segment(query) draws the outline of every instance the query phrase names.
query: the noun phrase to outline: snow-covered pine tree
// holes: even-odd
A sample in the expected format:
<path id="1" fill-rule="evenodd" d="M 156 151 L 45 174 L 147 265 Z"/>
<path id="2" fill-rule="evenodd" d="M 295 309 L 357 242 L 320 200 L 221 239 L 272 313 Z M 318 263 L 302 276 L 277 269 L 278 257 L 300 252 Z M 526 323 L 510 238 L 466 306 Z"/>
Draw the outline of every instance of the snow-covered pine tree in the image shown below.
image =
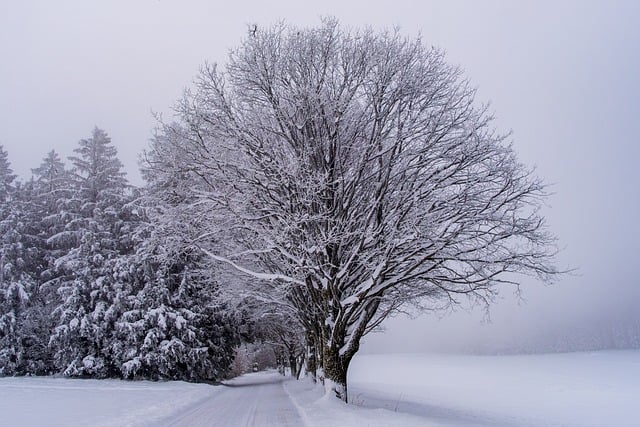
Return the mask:
<path id="1" fill-rule="evenodd" d="M 59 155 L 55 150 L 51 150 L 42 161 L 40 165 L 32 170 L 33 177 L 40 196 L 44 199 L 48 208 L 53 212 L 58 205 L 60 196 L 69 197 L 64 191 L 69 189 L 70 174 L 65 168 L 65 166 Z"/>
<path id="2" fill-rule="evenodd" d="M 30 250 L 23 244 L 22 235 L 25 226 L 18 196 L 20 188 L 14 184 L 15 177 L 9 163 L 7 152 L 0 145 L 0 375 L 9 375 L 20 373 L 24 358 L 24 351 L 21 333 L 24 317 L 24 313 L 34 286 L 34 280 L 28 273 Z"/>
<path id="3" fill-rule="evenodd" d="M 38 168 L 32 169 L 32 179 L 25 184 L 18 193 L 17 205 L 21 207 L 22 225 L 21 240 L 28 253 L 28 263 L 25 268 L 28 275 L 32 278 L 33 286 L 29 293 L 30 298 L 27 305 L 22 312 L 23 316 L 20 333 L 24 351 L 23 364 L 17 373 L 42 375 L 54 371 L 51 352 L 48 346 L 52 328 L 54 324 L 51 314 L 54 308 L 59 302 L 55 286 L 51 286 L 52 270 L 53 261 L 59 256 L 46 242 L 51 237 L 64 229 L 65 205 L 71 194 L 69 174 L 57 153 L 51 150 Z"/>
<path id="4" fill-rule="evenodd" d="M 168 379 L 194 381 L 208 380 L 212 381 L 222 379 L 233 360 L 234 349 L 239 343 L 237 330 L 233 325 L 231 317 L 225 310 L 225 306 L 218 301 L 215 280 L 210 273 L 210 267 L 202 264 L 202 254 L 188 247 L 168 247 L 156 239 L 161 236 L 156 234 L 140 248 L 136 256 L 137 260 L 136 271 L 138 283 L 142 286 L 137 293 L 129 298 L 129 310 L 124 313 L 118 323 L 118 335 L 126 361 L 122 364 L 122 375 L 127 378 Z"/>
<path id="5" fill-rule="evenodd" d="M 49 286 L 56 283 L 55 277 L 54 261 L 75 246 L 76 233 L 68 230 L 68 226 L 78 214 L 74 215 L 74 189 L 70 171 L 66 170 L 64 164 L 57 153 L 52 150 L 45 157 L 39 167 L 32 169 L 33 205 L 38 212 L 39 225 L 36 231 L 43 247 L 43 256 L 46 266 L 40 274 L 40 279 L 44 285 L 43 287 L 50 293 L 52 287 L 55 295 L 55 286 Z"/>
<path id="6" fill-rule="evenodd" d="M 191 208 L 184 196 L 188 191 L 182 185 L 185 181 L 172 178 L 171 171 L 157 176 L 150 170 L 142 170 L 148 183 L 144 200 L 149 222 L 139 229 L 141 243 L 129 264 L 135 267 L 134 292 L 129 299 L 129 307 L 118 323 L 120 349 L 125 361 L 122 366 L 122 375 L 131 378 L 162 378 L 194 381 L 222 379 L 233 360 L 234 349 L 239 343 L 240 332 L 237 327 L 233 310 L 228 309 L 218 286 L 217 269 L 212 268 L 211 261 L 193 244 L 201 227 L 200 221 L 208 219 Z"/>
<path id="7" fill-rule="evenodd" d="M 16 177 L 11 168 L 7 153 L 2 145 L 0 145 L 0 199 L 3 209 L 8 207 L 11 201 L 11 197 L 15 191 L 14 181 Z"/>
<path id="8" fill-rule="evenodd" d="M 19 237 L 21 256 L 21 281 L 24 285 L 28 298 L 22 305 L 18 319 L 18 329 L 17 333 L 20 338 L 22 349 L 22 358 L 21 362 L 14 374 L 45 374 L 51 371 L 51 360 L 48 349 L 48 342 L 52 325 L 50 313 L 51 307 L 46 307 L 46 299 L 40 287 L 42 273 L 47 269 L 47 253 L 46 242 L 42 234 L 42 210 L 37 198 L 37 191 L 31 179 L 24 184 L 19 183 L 16 187 L 16 193 L 13 205 L 17 213 L 17 219 L 15 231 Z"/>
<path id="9" fill-rule="evenodd" d="M 122 203 L 126 198 L 126 190 L 130 187 L 126 178 L 126 173 L 122 170 L 123 166 L 117 155 L 117 148 L 111 144 L 111 139 L 104 130 L 95 127 L 90 138 L 81 140 L 78 147 L 73 151 L 79 155 L 68 158 L 73 163 L 73 169 L 81 200 L 85 201 L 83 209 L 93 215 L 92 209 L 104 209 L 114 204 Z"/>
<path id="10" fill-rule="evenodd" d="M 57 321 L 50 343 L 55 353 L 55 364 L 66 375 L 96 376 L 101 377 L 118 375 L 119 368 L 109 352 L 115 323 L 119 315 L 119 307 L 114 302 L 122 301 L 123 286 L 119 274 L 114 274 L 114 270 L 120 270 L 120 257 L 132 248 L 125 234 L 131 232 L 132 213 L 127 204 L 130 200 L 129 189 L 117 152 L 106 132 L 95 127 L 91 138 L 81 140 L 75 152 L 79 155 L 70 158 L 73 165 L 72 178 L 74 194 L 64 213 L 67 220 L 64 229 L 50 238 L 49 243 L 58 248 L 73 245 L 71 249 L 56 259 L 54 265 L 57 277 L 55 281 L 62 303 L 53 311 Z"/>

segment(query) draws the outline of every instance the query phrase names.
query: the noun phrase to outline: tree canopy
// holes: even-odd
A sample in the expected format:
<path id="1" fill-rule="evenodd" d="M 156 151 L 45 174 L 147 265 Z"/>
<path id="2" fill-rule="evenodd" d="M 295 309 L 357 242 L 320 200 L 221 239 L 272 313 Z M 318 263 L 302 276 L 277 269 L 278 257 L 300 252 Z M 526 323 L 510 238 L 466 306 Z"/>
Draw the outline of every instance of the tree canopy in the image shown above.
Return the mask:
<path id="1" fill-rule="evenodd" d="M 346 30 L 329 18 L 318 28 L 299 28 L 282 24 L 252 32 L 231 55 L 225 68 L 207 64 L 177 107 L 178 121 L 166 124 L 146 154 L 148 171 L 180 188 L 194 215 L 206 219 L 196 242 L 201 251 L 246 278 L 244 293 L 291 309 L 304 333 L 310 360 L 315 360 L 321 376 L 340 397 L 346 399 L 346 372 L 363 336 L 381 323 L 387 316 L 409 302 L 429 307 L 458 303 L 462 295 L 489 304 L 499 284 L 518 284 L 518 274 L 532 275 L 549 282 L 559 272 L 553 264 L 555 238 L 548 232 L 539 208 L 546 195 L 544 182 L 518 160 L 506 135 L 494 129 L 488 109 L 475 101 L 475 92 L 459 68 L 446 62 L 443 51 L 425 46 L 422 40 L 403 37 L 398 31 Z"/>

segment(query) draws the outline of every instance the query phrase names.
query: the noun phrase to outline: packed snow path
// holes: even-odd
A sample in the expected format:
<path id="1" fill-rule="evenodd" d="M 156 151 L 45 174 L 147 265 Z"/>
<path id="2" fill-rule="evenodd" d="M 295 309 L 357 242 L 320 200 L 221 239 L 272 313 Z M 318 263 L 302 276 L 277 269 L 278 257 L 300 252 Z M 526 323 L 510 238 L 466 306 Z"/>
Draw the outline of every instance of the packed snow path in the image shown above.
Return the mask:
<path id="1" fill-rule="evenodd" d="M 210 397 L 191 406 L 161 425 L 168 427 L 233 426 L 243 427 L 247 426 L 300 426 L 304 424 L 296 408 L 283 387 L 283 383 L 287 378 L 273 371 L 245 375 L 225 383 L 219 392 Z"/>

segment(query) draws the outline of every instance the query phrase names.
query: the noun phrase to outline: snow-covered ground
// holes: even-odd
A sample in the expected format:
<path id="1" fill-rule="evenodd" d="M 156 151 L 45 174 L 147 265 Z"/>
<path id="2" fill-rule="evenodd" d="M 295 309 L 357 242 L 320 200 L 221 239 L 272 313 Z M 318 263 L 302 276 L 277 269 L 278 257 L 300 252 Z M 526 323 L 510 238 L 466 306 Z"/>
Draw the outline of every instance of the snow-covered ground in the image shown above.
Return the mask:
<path id="1" fill-rule="evenodd" d="M 135 426 L 153 426 L 198 402 L 211 397 L 219 388 L 203 384 L 191 384 L 183 382 L 133 382 L 114 380 L 94 380 L 36 377 L 20 377 L 16 378 L 0 378 L 0 426 L 16 427 Z"/>
<path id="2" fill-rule="evenodd" d="M 533 355 L 492 356 L 418 355 L 371 355 L 355 357 L 350 372 L 351 387 L 349 391 L 352 403 L 364 406 L 383 407 L 393 411 L 417 414 L 442 425 L 525 426 L 640 426 L 640 350 L 629 350 Z"/>
<path id="3" fill-rule="evenodd" d="M 291 378 L 282 376 L 276 371 L 263 372 L 247 374 L 241 377 L 225 382 L 225 386 L 215 387 L 219 391 L 210 399 L 206 399 L 183 410 L 157 424 L 162 427 L 198 427 L 259 426 L 294 427 L 304 425 L 303 416 L 300 412 L 283 387 L 283 382 L 290 382 Z"/>
<path id="4" fill-rule="evenodd" d="M 274 372 L 251 374 L 230 382 L 228 386 L 213 386 L 180 382 L 138 382 L 58 379 L 52 378 L 0 378 L 0 426 L 121 426 L 242 425 L 374 426 L 640 426 L 640 350 L 517 356 L 398 355 L 368 355 L 355 357 L 350 374 L 350 406 L 322 394 L 324 390 L 308 381 L 285 380 Z"/>

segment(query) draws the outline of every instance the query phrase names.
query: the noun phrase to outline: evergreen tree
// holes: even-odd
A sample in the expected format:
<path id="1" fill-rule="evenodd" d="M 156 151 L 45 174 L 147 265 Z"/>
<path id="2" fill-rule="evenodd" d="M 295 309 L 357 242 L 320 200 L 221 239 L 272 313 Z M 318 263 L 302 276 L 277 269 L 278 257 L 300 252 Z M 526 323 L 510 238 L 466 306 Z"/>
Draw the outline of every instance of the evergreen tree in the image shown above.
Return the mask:
<path id="1" fill-rule="evenodd" d="M 19 188 L 13 183 L 16 177 L 11 169 L 6 150 L 0 145 L 0 374 L 7 375 L 19 373 L 24 359 L 24 352 L 21 334 L 23 315 L 30 298 L 30 294 L 34 286 L 33 281 L 27 271 L 29 251 L 23 243 L 21 234 L 24 228 L 18 197 Z"/>
<path id="2" fill-rule="evenodd" d="M 58 205 L 59 195 L 63 194 L 65 198 L 69 195 L 64 193 L 68 188 L 70 177 L 69 172 L 65 169 L 65 165 L 56 151 L 52 150 L 47 155 L 42 162 L 37 168 L 32 169 L 32 173 L 40 196 L 47 195 L 47 201 L 46 205 L 52 212 Z"/>
<path id="3" fill-rule="evenodd" d="M 156 206 L 153 221 L 145 227 L 146 236 L 135 255 L 130 258 L 129 265 L 135 266 L 135 283 L 138 290 L 128 298 L 129 308 L 118 323 L 120 351 L 123 357 L 122 374 L 126 377 L 177 379 L 193 381 L 204 380 L 219 380 L 224 376 L 233 359 L 234 349 L 239 343 L 238 329 L 233 324 L 232 314 L 220 300 L 213 271 L 201 252 L 189 243 L 189 232 L 193 230 L 187 217 L 189 213 L 181 212 L 181 206 Z"/>
<path id="4" fill-rule="evenodd" d="M 57 153 L 52 150 L 43 160 L 40 166 L 32 170 L 33 201 L 37 207 L 39 220 L 38 235 L 42 242 L 44 259 L 46 266 L 41 273 L 41 279 L 45 284 L 55 278 L 54 261 L 64 253 L 75 246 L 77 232 L 70 231 L 70 225 L 77 216 L 74 212 L 74 188 L 71 174 L 67 169 Z"/>
<path id="5" fill-rule="evenodd" d="M 11 201 L 11 198 L 15 191 L 14 182 L 16 176 L 13 172 L 8 159 L 8 154 L 0 144 L 0 201 L 2 204 L 2 210 L 6 209 Z"/>
<path id="6" fill-rule="evenodd" d="M 32 253 L 28 273 L 33 278 L 34 286 L 31 292 L 28 306 L 24 311 L 24 322 L 21 334 L 24 345 L 24 361 L 21 374 L 46 374 L 55 371 L 52 355 L 48 345 L 54 323 L 52 311 L 60 303 L 55 285 L 54 261 L 62 252 L 72 247 L 54 248 L 48 244 L 49 238 L 64 230 L 66 214 L 66 206 L 72 194 L 71 189 L 70 175 L 57 153 L 52 150 L 43 160 L 40 166 L 32 170 L 32 179 L 25 185 L 20 193 L 20 199 L 25 227 L 22 236 L 23 243 Z"/>
<path id="7" fill-rule="evenodd" d="M 131 249 L 130 239 L 126 236 L 132 229 L 127 223 L 131 220 L 132 212 L 127 207 L 129 187 L 115 148 L 107 134 L 102 129 L 94 128 L 91 138 L 81 140 L 75 152 L 79 155 L 70 158 L 73 165 L 72 181 L 74 192 L 64 230 L 48 239 L 50 243 L 59 247 L 72 244 L 73 248 L 56 259 L 54 265 L 57 274 L 56 285 L 62 303 L 53 311 L 58 323 L 51 336 L 51 345 L 55 352 L 55 364 L 67 375 L 112 376 L 119 370 L 108 351 L 117 314 L 112 306 L 121 290 L 114 275 L 114 269 L 119 263 L 118 259 Z"/>
<path id="8" fill-rule="evenodd" d="M 122 203 L 129 185 L 125 177 L 126 173 L 122 170 L 123 166 L 117 155 L 117 148 L 111 144 L 111 138 L 102 130 L 95 127 L 92 133 L 92 138 L 84 139 L 79 142 L 79 147 L 73 151 L 79 155 L 69 158 L 73 165 L 74 178 L 79 188 L 79 195 L 81 200 L 85 201 L 85 209 L 96 207 L 102 209 L 110 205 Z"/>

